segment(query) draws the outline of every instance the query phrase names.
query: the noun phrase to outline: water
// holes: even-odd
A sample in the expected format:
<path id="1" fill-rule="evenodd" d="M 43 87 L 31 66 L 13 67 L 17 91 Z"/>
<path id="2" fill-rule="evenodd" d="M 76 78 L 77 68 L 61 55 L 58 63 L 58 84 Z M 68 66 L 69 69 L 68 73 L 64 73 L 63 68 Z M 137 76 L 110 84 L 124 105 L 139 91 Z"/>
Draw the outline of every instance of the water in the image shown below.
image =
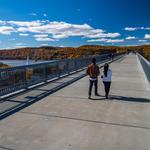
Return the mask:
<path id="1" fill-rule="evenodd" d="M 12 67 L 17 66 L 27 65 L 27 60 L 0 60 L 0 63 L 6 64 L 10 66 L 14 66 Z M 35 64 L 40 63 L 44 62 L 42 63 L 47 62 L 52 62 L 55 60 L 43 61 L 36 61 L 36 62 L 32 60 L 29 60 L 29 64 Z"/>

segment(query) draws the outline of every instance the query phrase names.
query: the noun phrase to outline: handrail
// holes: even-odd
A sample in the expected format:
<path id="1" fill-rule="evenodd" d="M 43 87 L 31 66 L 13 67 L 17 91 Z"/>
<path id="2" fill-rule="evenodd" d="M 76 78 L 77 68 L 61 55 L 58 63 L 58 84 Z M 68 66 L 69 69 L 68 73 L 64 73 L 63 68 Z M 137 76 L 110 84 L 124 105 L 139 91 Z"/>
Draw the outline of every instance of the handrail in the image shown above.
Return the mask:
<path id="1" fill-rule="evenodd" d="M 138 58 L 144 71 L 146 77 L 148 82 L 149 82 L 149 86 L 150 84 L 150 62 L 140 54 L 138 52 L 137 54 Z"/>
<path id="2" fill-rule="evenodd" d="M 47 82 L 52 79 L 57 78 L 59 78 L 63 76 L 80 70 L 84 68 L 89 64 L 91 63 L 91 57 L 74 59 L 70 59 L 58 60 L 51 62 L 47 62 L 36 64 L 22 66 L 14 67 L 10 68 L 0 69 L 0 97 L 11 93 L 14 92 L 19 91 L 17 90 L 27 89 L 32 86 L 34 86 L 38 84 L 43 82 Z M 110 59 L 110 55 L 108 54 L 104 54 L 102 55 L 94 56 L 97 60 L 98 63 L 104 61 L 104 60 L 108 60 Z M 116 57 L 122 55 L 121 53 L 119 54 L 116 53 L 114 56 Z"/>
<path id="3" fill-rule="evenodd" d="M 69 58 L 65 59 L 59 59 L 58 61 L 58 59 L 47 62 L 41 62 L 32 64 L 26 65 L 17 66 L 8 68 L 0 68 L 0 71 L 10 70 L 14 69 L 18 69 L 28 67 L 33 67 L 39 65 L 43 65 L 56 63 L 56 61 L 59 62 L 69 61 L 70 59 L 70 61 L 83 59 L 88 58 L 92 58 L 90 57 L 86 57 L 84 58 L 71 58 L 73 59 Z M 108 56 L 108 54 L 103 54 L 101 55 L 92 55 L 92 57 L 97 57 L 102 56 L 100 57 L 104 56 Z"/>

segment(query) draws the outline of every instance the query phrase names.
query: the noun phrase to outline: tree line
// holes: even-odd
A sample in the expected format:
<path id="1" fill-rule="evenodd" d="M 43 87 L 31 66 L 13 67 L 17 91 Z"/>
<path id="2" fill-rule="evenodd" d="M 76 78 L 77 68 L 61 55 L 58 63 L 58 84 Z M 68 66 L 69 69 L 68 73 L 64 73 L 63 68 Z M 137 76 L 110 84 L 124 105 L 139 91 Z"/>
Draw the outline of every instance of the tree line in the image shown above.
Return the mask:
<path id="1" fill-rule="evenodd" d="M 48 60 L 56 59 L 75 58 L 80 58 L 85 57 L 89 55 L 105 54 L 110 53 L 119 53 L 132 51 L 136 51 L 143 55 L 143 56 L 149 60 L 150 60 L 150 45 L 136 46 L 121 47 L 115 46 L 110 46 L 92 45 L 84 45 L 76 48 L 74 47 L 63 47 L 65 48 L 57 47 L 53 47 L 49 46 L 45 47 L 30 47 L 13 49 L 5 50 L 0 50 L 0 59 L 26 59 L 28 55 L 30 59 L 37 60 Z"/>

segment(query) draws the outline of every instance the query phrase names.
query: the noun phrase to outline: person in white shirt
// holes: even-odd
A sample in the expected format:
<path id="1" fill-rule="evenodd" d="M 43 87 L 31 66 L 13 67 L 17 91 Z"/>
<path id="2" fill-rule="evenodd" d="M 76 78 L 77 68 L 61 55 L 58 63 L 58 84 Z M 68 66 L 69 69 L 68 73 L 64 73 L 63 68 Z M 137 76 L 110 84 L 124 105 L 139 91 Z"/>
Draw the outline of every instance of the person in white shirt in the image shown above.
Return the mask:
<path id="1" fill-rule="evenodd" d="M 109 66 L 107 62 L 104 66 L 104 75 L 101 76 L 101 77 L 103 80 L 104 85 L 105 89 L 105 95 L 106 99 L 108 99 L 108 95 L 110 90 L 111 83 L 112 73 L 111 69 L 109 69 Z"/>

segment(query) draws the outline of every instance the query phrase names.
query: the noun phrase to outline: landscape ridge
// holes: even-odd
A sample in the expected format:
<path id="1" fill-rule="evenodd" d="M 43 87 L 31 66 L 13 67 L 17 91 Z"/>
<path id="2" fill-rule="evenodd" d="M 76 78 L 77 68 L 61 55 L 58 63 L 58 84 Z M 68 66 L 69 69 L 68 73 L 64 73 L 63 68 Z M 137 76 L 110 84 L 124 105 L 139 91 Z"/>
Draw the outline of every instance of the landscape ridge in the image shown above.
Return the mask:
<path id="1" fill-rule="evenodd" d="M 112 46 L 94 45 L 83 45 L 79 47 L 57 47 L 51 46 L 33 47 L 28 47 L 12 49 L 4 50 L 6 49 L 0 50 L 0 59 L 26 59 L 28 56 L 30 59 L 37 60 L 50 60 L 57 59 L 76 58 L 80 58 L 91 55 L 103 54 L 112 53 L 119 53 L 131 51 L 135 51 L 138 52 L 143 55 L 146 59 L 150 60 L 150 45 L 131 46 Z"/>

